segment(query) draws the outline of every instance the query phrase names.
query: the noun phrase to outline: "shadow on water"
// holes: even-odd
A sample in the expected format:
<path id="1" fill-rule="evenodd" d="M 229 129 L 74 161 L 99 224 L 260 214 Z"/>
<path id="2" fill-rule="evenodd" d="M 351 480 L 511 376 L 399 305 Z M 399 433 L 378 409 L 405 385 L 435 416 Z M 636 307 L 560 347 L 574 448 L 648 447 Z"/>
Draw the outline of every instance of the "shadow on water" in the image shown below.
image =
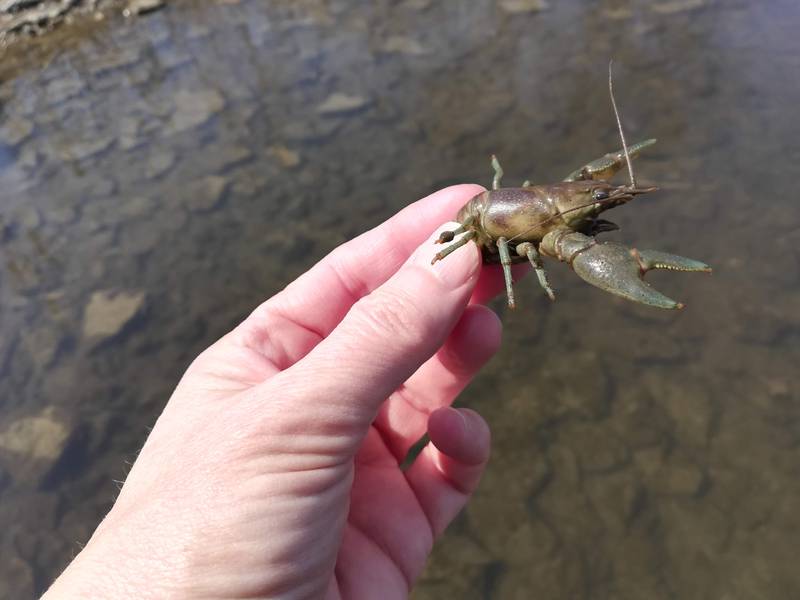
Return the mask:
<path id="1" fill-rule="evenodd" d="M 622 230 L 606 237 L 703 259 L 716 267 L 713 277 L 653 273 L 653 284 L 689 305 L 682 313 L 664 313 L 618 300 L 589 287 L 558 263 L 548 269 L 559 299 L 552 306 L 530 280 L 517 285 L 520 308 L 513 315 L 497 304 L 507 328 L 502 351 L 460 400 L 485 414 L 494 432 L 493 459 L 477 496 L 441 541 L 413 597 L 418 598 L 786 598 L 800 595 L 795 559 L 800 487 L 800 395 L 793 375 L 800 358 L 799 217 L 793 182 L 799 172 L 800 104 L 800 8 L 791 0 L 761 3 L 694 0 L 559 2 L 539 11 L 535 2 L 251 2 L 176 2 L 159 14 L 131 23 L 113 21 L 61 43 L 59 52 L 22 49 L 3 58 L 5 77 L 0 86 L 0 516 L 3 526 L 0 595 L 21 598 L 41 592 L 75 553 L 113 502 L 116 486 L 185 367 L 198 352 L 332 248 L 417 198 L 451 182 L 490 180 L 489 154 L 501 156 L 509 186 L 526 178 L 549 183 L 618 145 L 605 82 L 608 58 L 616 60 L 616 91 L 630 138 L 658 137 L 660 143 L 637 162 L 641 184 L 658 184 L 662 191 L 613 213 Z"/>

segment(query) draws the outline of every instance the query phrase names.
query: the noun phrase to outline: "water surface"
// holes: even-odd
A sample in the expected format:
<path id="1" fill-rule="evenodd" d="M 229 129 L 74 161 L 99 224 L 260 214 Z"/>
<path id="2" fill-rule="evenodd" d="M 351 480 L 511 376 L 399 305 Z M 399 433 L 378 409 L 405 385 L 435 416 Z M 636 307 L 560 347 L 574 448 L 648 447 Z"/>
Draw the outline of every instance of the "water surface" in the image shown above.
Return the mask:
<path id="1" fill-rule="evenodd" d="M 800 8 L 794 1 L 553 1 L 545 11 L 515 12 L 526 2 L 255 2 L 234 3 L 179 1 L 149 18 L 68 30 L 3 57 L 0 84 L 0 491 L 0 596 L 19 599 L 41 593 L 81 546 L 110 506 L 127 468 L 185 367 L 197 353 L 339 243 L 383 220 L 411 201 L 452 182 L 490 182 L 489 154 L 501 156 L 509 185 L 526 179 L 547 183 L 619 145 L 605 83 L 608 59 L 616 60 L 616 91 L 630 139 L 660 139 L 636 164 L 640 181 L 662 189 L 608 215 L 623 228 L 605 237 L 698 258 L 715 266 L 714 275 L 650 274 L 653 284 L 689 305 L 683 312 L 662 312 L 619 300 L 585 284 L 561 264 L 547 263 L 558 302 L 551 304 L 532 279 L 517 286 L 519 308 L 512 313 L 496 304 L 507 328 L 502 351 L 460 399 L 486 416 L 494 433 L 493 457 L 478 494 L 438 545 L 414 598 L 786 598 L 800 596 L 795 550 L 800 526 L 800 394 L 794 376 L 800 355 L 800 212 L 794 183 L 799 176 Z"/>

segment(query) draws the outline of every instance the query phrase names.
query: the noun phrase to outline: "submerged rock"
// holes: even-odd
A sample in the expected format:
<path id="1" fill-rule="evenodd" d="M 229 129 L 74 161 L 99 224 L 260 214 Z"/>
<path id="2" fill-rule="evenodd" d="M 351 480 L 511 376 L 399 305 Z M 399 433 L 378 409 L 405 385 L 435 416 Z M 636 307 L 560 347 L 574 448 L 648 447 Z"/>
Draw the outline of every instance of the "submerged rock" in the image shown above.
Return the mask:
<path id="1" fill-rule="evenodd" d="M 11 146 L 16 146 L 26 140 L 33 132 L 34 126 L 30 120 L 23 118 L 12 119 L 5 122 L 0 129 L 0 141 Z"/>
<path id="2" fill-rule="evenodd" d="M 42 374 L 53 364 L 64 344 L 65 335 L 57 326 L 48 322 L 42 324 L 25 330 L 22 334 L 22 346 L 26 351 L 36 369 Z"/>
<path id="3" fill-rule="evenodd" d="M 37 207 L 33 206 L 23 206 L 19 211 L 14 221 L 24 230 L 27 231 L 37 230 L 41 226 L 43 221 L 41 213 Z"/>
<path id="4" fill-rule="evenodd" d="M 282 167 L 290 169 L 299 166 L 301 159 L 300 154 L 282 145 L 276 145 L 269 148 L 270 153 L 278 162 Z"/>
<path id="5" fill-rule="evenodd" d="M 225 107 L 225 99 L 218 91 L 211 89 L 204 90 L 182 90 L 177 92 L 174 97 L 175 109 L 168 127 L 168 131 L 174 133 L 182 132 L 204 124 Z"/>
<path id="6" fill-rule="evenodd" d="M 38 1 L 30 0 L 10 0 L 0 5 L 0 36 L 26 30 L 34 32 L 40 32 L 60 21 L 71 8 L 78 3 L 77 0 Z"/>
<path id="7" fill-rule="evenodd" d="M 370 103 L 369 99 L 361 96 L 344 94 L 344 93 L 337 92 L 332 94 L 321 104 L 316 109 L 319 114 L 327 116 L 334 116 L 355 113 L 367 107 Z"/>
<path id="8" fill-rule="evenodd" d="M 246 163 L 253 158 L 253 151 L 248 147 L 241 145 L 234 145 L 220 148 L 216 151 L 216 159 L 214 162 L 215 170 L 223 171 Z"/>
<path id="9" fill-rule="evenodd" d="M 30 173 L 36 169 L 40 165 L 41 159 L 41 155 L 36 149 L 26 145 L 22 150 L 19 155 L 16 163 L 18 167 Z"/>
<path id="10" fill-rule="evenodd" d="M 624 7 L 618 8 L 612 8 L 604 9 L 601 14 L 605 17 L 612 20 L 622 20 L 632 18 L 634 13 L 630 8 Z"/>
<path id="11" fill-rule="evenodd" d="M 88 185 L 87 194 L 90 197 L 101 198 L 105 198 L 115 193 L 118 187 L 116 181 L 110 178 L 96 175 L 92 178 L 92 182 Z"/>
<path id="12" fill-rule="evenodd" d="M 545 0 L 501 0 L 500 7 L 506 12 L 513 14 L 521 14 L 538 12 L 549 9 L 549 6 Z"/>
<path id="13" fill-rule="evenodd" d="M 41 0 L 2 0 L 0 3 L 0 13 L 13 13 L 35 5 L 41 2 Z"/>
<path id="14" fill-rule="evenodd" d="M 427 54 L 427 51 L 416 39 L 405 36 L 391 36 L 386 41 L 382 47 L 382 50 L 387 53 L 396 53 L 417 56 Z"/>
<path id="15" fill-rule="evenodd" d="M 135 196 L 131 197 L 126 197 L 122 200 L 118 209 L 119 215 L 125 219 L 136 219 L 149 216 L 156 211 L 156 203 L 152 198 L 144 196 Z"/>
<path id="16" fill-rule="evenodd" d="M 74 223 L 78 217 L 78 209 L 74 206 L 65 204 L 65 205 L 54 206 L 47 210 L 47 221 L 54 224 L 63 225 Z"/>
<path id="17" fill-rule="evenodd" d="M 124 17 L 130 17 L 153 12 L 162 8 L 166 5 L 164 0 L 130 0 L 123 12 Z"/>
<path id="18" fill-rule="evenodd" d="M 662 494 L 695 497 L 700 495 L 709 484 L 709 480 L 703 471 L 697 466 L 689 464 L 667 464 L 659 473 L 655 486 Z"/>
<path id="19" fill-rule="evenodd" d="M 666 0 L 668 1 L 654 3 L 650 5 L 651 10 L 656 13 L 663 14 L 672 14 L 700 9 L 706 5 L 706 0 Z"/>
<path id="20" fill-rule="evenodd" d="M 97 343 L 110 338 L 118 334 L 137 316 L 144 306 L 146 297 L 144 292 L 117 292 L 110 290 L 101 290 L 93 293 L 84 312 L 83 336 Z"/>
<path id="21" fill-rule="evenodd" d="M 290 122 L 283 126 L 282 133 L 287 140 L 297 142 L 318 142 L 326 139 L 336 134 L 342 125 L 343 120 L 327 119 L 304 119 Z"/>
<path id="22" fill-rule="evenodd" d="M 61 457 L 69 441 L 71 430 L 66 423 L 57 418 L 52 407 L 48 407 L 35 416 L 22 417 L 9 423 L 0 433 L 0 457 L 15 481 L 37 486 L 47 475 L 53 466 Z"/>
<path id="23" fill-rule="evenodd" d="M 176 153 L 168 148 L 154 151 L 147 158 L 144 176 L 148 179 L 158 178 L 168 172 L 174 165 L 176 161 Z"/>
<path id="24" fill-rule="evenodd" d="M 112 74 L 115 71 L 120 71 L 129 69 L 139 61 L 141 56 L 138 48 L 132 47 L 119 47 L 97 58 L 89 67 L 89 72 L 95 77 L 101 77 Z"/>
<path id="25" fill-rule="evenodd" d="M 69 429 L 66 425 L 54 418 L 52 409 L 48 408 L 38 415 L 31 417 L 24 417 L 10 423 L 0 434 L 0 448 L 32 458 L 53 461 L 59 457 L 68 437 Z"/>
<path id="26" fill-rule="evenodd" d="M 419 10 L 419 11 L 428 9 L 432 3 L 432 0 L 408 0 L 405 6 L 413 10 Z"/>
<path id="27" fill-rule="evenodd" d="M 42 34 L 59 24 L 74 21 L 77 16 L 81 15 L 98 20 L 103 20 L 102 9 L 109 5 L 122 4 L 121 0 L 30 0 L 0 0 L 0 40 L 7 41 L 20 34 Z M 166 6 L 166 0 L 128 0 L 122 12 L 127 18 L 152 12 Z"/>
<path id="28" fill-rule="evenodd" d="M 202 178 L 189 185 L 186 191 L 185 198 L 186 207 L 193 212 L 204 212 L 213 210 L 222 200 L 229 184 L 228 178 L 214 175 Z"/>
<path id="29" fill-rule="evenodd" d="M 77 141 L 63 148 L 61 152 L 61 158 L 64 160 L 72 160 L 81 161 L 101 154 L 108 150 L 114 143 L 114 138 L 110 136 L 100 136 L 83 141 Z"/>
<path id="30" fill-rule="evenodd" d="M 74 98 L 83 92 L 86 86 L 86 81 L 77 75 L 72 75 L 54 79 L 47 84 L 45 98 L 46 96 L 47 105 L 52 107 L 57 106 L 67 101 Z M 37 114 L 37 120 L 41 123 L 41 117 Z"/>
<path id="31" fill-rule="evenodd" d="M 140 137 L 141 127 L 141 121 L 137 118 L 129 116 L 123 116 L 118 121 L 118 147 L 123 150 L 129 150 L 135 148 L 143 142 Z"/>

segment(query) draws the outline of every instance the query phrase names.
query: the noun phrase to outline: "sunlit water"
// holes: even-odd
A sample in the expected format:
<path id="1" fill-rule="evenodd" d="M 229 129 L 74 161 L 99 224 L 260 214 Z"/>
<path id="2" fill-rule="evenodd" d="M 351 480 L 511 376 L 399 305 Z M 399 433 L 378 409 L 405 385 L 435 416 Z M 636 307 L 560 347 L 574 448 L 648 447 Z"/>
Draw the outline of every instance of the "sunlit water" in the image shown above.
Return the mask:
<path id="1" fill-rule="evenodd" d="M 669 273 L 648 276 L 660 289 L 688 304 L 683 312 L 662 312 L 619 300 L 585 284 L 561 264 L 547 263 L 558 298 L 552 305 L 531 279 L 517 285 L 519 309 L 511 313 L 496 305 L 507 327 L 502 351 L 460 400 L 486 416 L 494 435 L 493 458 L 476 498 L 439 543 L 414 598 L 787 598 L 800 596 L 796 551 L 800 522 L 800 396 L 794 376 L 800 355 L 800 202 L 796 183 L 800 178 L 800 6 L 793 1 L 552 2 L 547 10 L 513 14 L 524 2 L 252 2 L 175 2 L 165 11 L 131 23 L 115 20 L 76 34 L 60 34 L 3 58 L 0 88 L 0 551 L 0 596 L 19 599 L 40 593 L 78 550 L 112 503 L 117 485 L 186 365 L 198 352 L 336 245 L 384 219 L 409 202 L 451 182 L 490 182 L 489 154 L 501 156 L 507 183 L 557 181 L 577 166 L 619 146 L 605 80 L 608 60 L 616 61 L 616 91 L 630 139 L 660 139 L 636 164 L 640 181 L 662 189 L 612 213 L 622 230 L 604 237 L 702 259 L 715 267 L 713 276 Z"/>

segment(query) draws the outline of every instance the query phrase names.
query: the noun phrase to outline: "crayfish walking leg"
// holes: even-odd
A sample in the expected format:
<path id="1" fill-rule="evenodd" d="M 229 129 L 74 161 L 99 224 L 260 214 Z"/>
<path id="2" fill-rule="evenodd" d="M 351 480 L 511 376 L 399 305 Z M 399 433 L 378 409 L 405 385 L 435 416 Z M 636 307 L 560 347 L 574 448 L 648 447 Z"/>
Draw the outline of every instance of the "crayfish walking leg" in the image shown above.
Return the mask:
<path id="1" fill-rule="evenodd" d="M 516 250 L 519 256 L 527 257 L 537 276 L 540 285 L 551 300 L 555 300 L 555 296 L 553 291 L 549 284 L 545 271 L 542 264 L 540 255 L 533 243 L 525 242 L 517 245 Z"/>

